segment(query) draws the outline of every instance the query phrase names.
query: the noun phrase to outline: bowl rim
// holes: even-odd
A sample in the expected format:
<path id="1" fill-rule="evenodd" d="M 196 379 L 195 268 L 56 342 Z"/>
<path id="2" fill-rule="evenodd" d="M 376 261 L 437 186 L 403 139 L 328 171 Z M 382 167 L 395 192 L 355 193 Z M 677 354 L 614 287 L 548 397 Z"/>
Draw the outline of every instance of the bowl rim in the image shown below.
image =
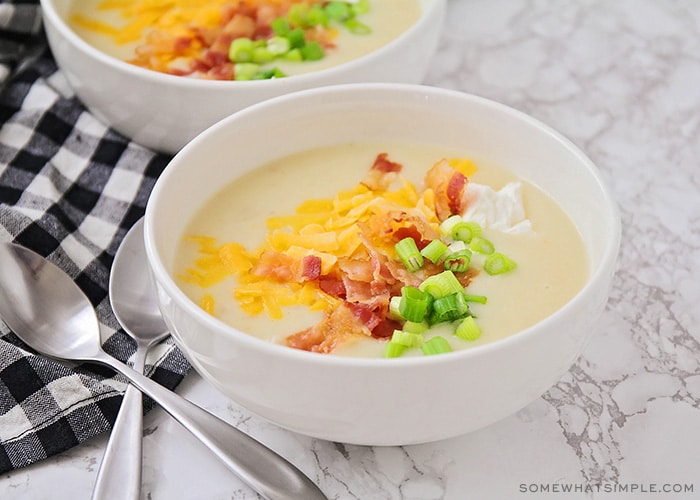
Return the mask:
<path id="1" fill-rule="evenodd" d="M 619 209 L 599 170 L 589 157 L 570 140 L 545 123 L 523 112 L 502 103 L 483 97 L 459 91 L 419 84 L 383 83 L 351 83 L 298 91 L 272 98 L 245 108 L 210 126 L 191 141 L 174 156 L 155 184 L 146 206 L 144 232 L 146 251 L 150 268 L 157 281 L 172 299 L 209 328 L 220 334 L 230 335 L 250 349 L 260 351 L 266 355 L 317 364 L 348 367 L 360 367 L 376 369 L 394 369 L 398 366 L 431 366 L 436 363 L 457 363 L 525 342 L 549 324 L 559 322 L 560 318 L 596 293 L 594 289 L 596 284 L 615 272 L 621 238 L 621 223 Z M 599 265 L 592 271 L 583 287 L 564 305 L 542 320 L 520 331 L 501 339 L 471 348 L 454 351 L 442 356 L 421 356 L 399 357 L 394 359 L 324 355 L 275 344 L 244 332 L 208 314 L 190 299 L 175 282 L 158 255 L 154 233 L 154 211 L 164 185 L 173 170 L 170 166 L 218 130 L 228 127 L 230 123 L 245 121 L 248 115 L 262 113 L 281 102 L 316 98 L 323 99 L 325 95 L 352 92 L 364 93 L 387 91 L 425 97 L 432 96 L 470 101 L 526 123 L 562 146 L 574 156 L 588 175 L 592 177 L 604 201 L 605 212 L 609 217 L 610 229 L 602 250 Z"/>
<path id="2" fill-rule="evenodd" d="M 51 24 L 61 35 L 66 40 L 79 51 L 103 64 L 124 72 L 134 77 L 155 83 L 160 83 L 186 89 L 201 90 L 225 89 L 234 84 L 242 89 L 254 89 L 261 86 L 273 87 L 277 86 L 284 87 L 290 79 L 296 84 L 302 85 L 315 83 L 317 79 L 332 80 L 336 73 L 351 72 L 357 66 L 362 66 L 382 57 L 385 52 L 392 51 L 394 47 L 403 43 L 405 39 L 411 38 L 417 32 L 421 32 L 423 28 L 435 15 L 439 15 L 444 10 L 447 0 L 417 0 L 422 10 L 420 17 L 407 29 L 394 39 L 367 54 L 349 61 L 318 70 L 276 79 L 250 81 L 220 80 L 212 80 L 172 75 L 140 67 L 129 63 L 98 49 L 78 35 L 58 13 L 54 5 L 54 0 L 40 0 L 43 22 Z M 425 1 L 429 2 L 427 6 L 422 6 Z"/>

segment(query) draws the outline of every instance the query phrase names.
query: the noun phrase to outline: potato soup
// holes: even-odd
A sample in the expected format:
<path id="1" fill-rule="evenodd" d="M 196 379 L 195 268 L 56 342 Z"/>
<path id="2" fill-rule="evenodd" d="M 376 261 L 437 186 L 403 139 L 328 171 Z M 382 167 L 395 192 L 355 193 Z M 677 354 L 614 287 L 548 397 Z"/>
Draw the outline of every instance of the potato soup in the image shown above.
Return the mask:
<path id="1" fill-rule="evenodd" d="M 245 275 L 222 277 L 217 283 L 193 280 L 192 274 L 198 260 L 203 258 L 203 237 L 212 245 L 235 242 L 254 255 L 265 241 L 271 241 L 271 221 L 282 220 L 309 201 L 331 197 L 363 183 L 370 168 L 377 165 L 378 154 L 386 153 L 388 159 L 401 165 L 401 171 L 391 183 L 394 187 L 405 179 L 420 190 L 424 189 L 426 173 L 443 158 L 468 158 L 468 154 L 424 145 L 388 144 L 349 144 L 313 150 L 278 160 L 243 176 L 223 189 L 202 207 L 188 224 L 185 237 L 180 241 L 173 272 L 179 285 L 188 296 L 221 320 L 242 331 L 270 342 L 289 345 L 289 336 L 309 329 L 329 315 L 322 307 L 294 304 L 280 306 L 281 317 L 277 318 L 264 308 L 253 313 L 241 306 L 240 283 L 246 281 Z M 465 206 L 464 212 L 469 214 L 470 187 L 502 193 L 511 188 L 516 188 L 525 215 L 514 225 L 523 230 L 508 230 L 492 222 L 482 222 L 482 237 L 516 264 L 515 268 L 502 274 L 491 275 L 483 270 L 484 257 L 474 250 L 469 267 L 470 275 L 464 290 L 471 297 L 486 297 L 485 301 L 469 302 L 469 309 L 481 332 L 476 340 L 467 340 L 452 333 L 452 321 L 436 324 L 420 334 L 426 342 L 437 335 L 446 339 L 451 350 L 470 348 L 492 342 L 514 334 L 542 320 L 567 303 L 583 287 L 588 275 L 588 258 L 579 233 L 569 218 L 551 198 L 535 186 L 519 178 L 502 166 L 482 164 L 475 159 L 476 171 L 468 173 L 465 192 L 459 194 Z M 381 357 L 392 338 L 372 335 L 365 334 L 344 335 L 327 350 L 335 355 Z M 409 349 L 402 355 L 421 355 L 421 349 Z M 373 278 L 369 300 L 378 292 Z M 417 202 L 425 210 L 425 201 L 434 198 L 425 197 Z M 285 235 L 283 226 L 276 231 Z"/>
<path id="2" fill-rule="evenodd" d="M 307 34 L 305 45 L 318 44 L 324 53 L 307 56 L 302 46 L 303 58 L 299 53 L 298 43 L 288 36 L 290 24 L 277 28 L 274 18 L 296 4 L 320 5 L 339 4 L 344 2 L 285 0 L 216 0 L 205 2 L 150 0 L 74 0 L 67 19 L 68 24 L 86 41 L 107 54 L 153 70 L 176 75 L 221 80 L 239 79 L 244 80 L 269 78 L 307 73 L 342 64 L 369 54 L 400 36 L 419 19 L 422 9 L 418 0 L 372 0 L 362 3 L 368 9 L 348 20 L 341 14 L 330 14 L 341 21 L 335 22 L 322 12 L 322 21 L 296 21 L 306 23 L 302 28 Z M 250 43 L 235 48 L 230 44 L 237 38 L 247 38 Z M 290 17 L 309 19 L 318 17 L 305 13 Z M 284 37 L 291 39 L 293 44 L 282 49 L 281 45 L 288 44 Z M 257 73 L 249 68 L 254 65 L 259 67 Z M 269 9 L 278 9 L 269 15 Z M 349 6 L 359 5 L 348 1 Z"/>

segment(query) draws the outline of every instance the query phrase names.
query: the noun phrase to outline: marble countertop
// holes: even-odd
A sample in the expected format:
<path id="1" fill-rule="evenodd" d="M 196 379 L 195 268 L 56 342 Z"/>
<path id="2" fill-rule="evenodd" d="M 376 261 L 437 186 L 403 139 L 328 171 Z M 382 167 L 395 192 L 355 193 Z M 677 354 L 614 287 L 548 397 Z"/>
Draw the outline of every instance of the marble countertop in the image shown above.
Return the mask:
<path id="1" fill-rule="evenodd" d="M 692 0 L 449 0 L 446 26 L 426 83 L 485 96 L 526 112 L 557 129 L 584 150 L 600 168 L 620 207 L 623 228 L 619 267 L 607 309 L 599 321 L 592 342 L 569 372 L 538 400 L 516 414 L 479 431 L 446 441 L 416 446 L 376 448 L 340 445 L 297 435 L 269 424 L 229 401 L 192 372 L 176 391 L 244 430 L 292 460 L 334 499 L 593 498 L 700 498 L 700 200 L 700 3 Z M 251 499 L 259 498 L 178 425 L 157 408 L 145 417 L 143 499 Z M 102 436 L 59 456 L 0 477 L 0 499 L 89 499 L 107 438 Z"/>

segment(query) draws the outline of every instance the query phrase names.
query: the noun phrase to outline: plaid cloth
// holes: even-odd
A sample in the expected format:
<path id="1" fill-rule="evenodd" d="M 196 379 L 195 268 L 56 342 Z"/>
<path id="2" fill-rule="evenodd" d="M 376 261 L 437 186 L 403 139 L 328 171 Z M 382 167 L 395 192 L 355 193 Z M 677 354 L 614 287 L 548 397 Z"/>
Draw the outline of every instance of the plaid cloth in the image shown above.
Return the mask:
<path id="1" fill-rule="evenodd" d="M 120 329 L 109 305 L 108 292 L 109 274 L 115 253 L 127 230 L 142 216 L 152 187 L 170 158 L 144 149 L 114 132 L 90 115 L 72 93 L 46 47 L 40 24 L 39 6 L 35 3 L 2 3 L 0 8 L 0 241 L 14 241 L 40 253 L 66 271 L 89 297 L 97 311 L 106 352 L 127 363 L 135 351 L 135 342 Z M 106 369 L 89 363 L 75 364 L 62 363 L 35 354 L 0 322 L 0 473 L 25 466 L 64 451 L 112 428 L 126 385 L 125 380 Z M 190 368 L 180 351 L 169 340 L 151 350 L 148 360 L 148 375 L 168 388 L 175 388 Z"/>

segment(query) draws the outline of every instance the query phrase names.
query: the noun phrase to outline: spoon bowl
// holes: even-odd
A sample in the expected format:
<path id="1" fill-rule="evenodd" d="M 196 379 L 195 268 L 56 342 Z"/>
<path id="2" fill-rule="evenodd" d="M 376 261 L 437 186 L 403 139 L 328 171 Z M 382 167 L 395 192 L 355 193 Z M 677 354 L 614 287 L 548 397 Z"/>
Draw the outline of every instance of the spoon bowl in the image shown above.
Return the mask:
<path id="1" fill-rule="evenodd" d="M 121 374 L 152 399 L 203 443 L 230 469 L 262 496 L 270 500 L 280 499 L 319 500 L 326 498 L 314 483 L 291 463 L 248 435 L 127 366 L 104 352 L 101 347 L 99 325 L 95 311 L 89 300 L 72 279 L 59 268 L 31 250 L 12 243 L 0 243 L 0 316 L 20 339 L 34 349 L 48 356 L 68 360 L 92 361 L 108 366 Z"/>
<path id="2" fill-rule="evenodd" d="M 146 257 L 143 230 L 144 221 L 141 219 L 133 225 L 124 238 L 115 256 L 110 276 L 109 289 L 110 302 L 115 316 L 124 329 L 133 337 L 144 341 L 157 341 L 168 336 L 168 328 L 160 312 Z"/>

